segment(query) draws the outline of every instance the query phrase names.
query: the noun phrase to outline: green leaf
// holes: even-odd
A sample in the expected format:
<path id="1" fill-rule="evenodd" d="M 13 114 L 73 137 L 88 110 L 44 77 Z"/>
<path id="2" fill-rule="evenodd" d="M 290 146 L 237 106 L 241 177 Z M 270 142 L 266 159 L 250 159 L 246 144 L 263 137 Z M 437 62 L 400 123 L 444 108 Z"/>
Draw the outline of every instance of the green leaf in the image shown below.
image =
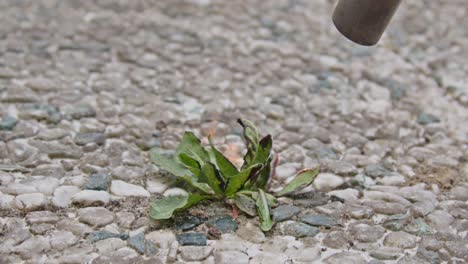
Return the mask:
<path id="1" fill-rule="evenodd" d="M 256 164 L 244 170 L 243 170 L 236 175 L 230 178 L 227 185 L 225 192 L 225 193 L 228 197 L 232 195 L 240 189 L 241 189 L 248 178 L 253 174 L 257 173 L 262 166 L 261 164 Z"/>
<path id="2" fill-rule="evenodd" d="M 247 214 L 251 216 L 255 216 L 256 214 L 256 205 L 255 200 L 246 195 L 237 193 L 234 198 L 234 201 L 237 207 L 241 210 Z"/>
<path id="3" fill-rule="evenodd" d="M 183 180 L 186 182 L 191 186 L 207 194 L 212 194 L 214 193 L 210 186 L 206 183 L 199 182 L 194 178 L 188 175 L 185 175 L 179 178 Z"/>
<path id="4" fill-rule="evenodd" d="M 271 194 L 269 193 L 265 193 L 266 199 L 267 197 L 268 202 L 271 207 L 275 207 L 279 204 L 277 198 Z M 252 198 L 256 200 L 259 199 L 259 195 L 258 192 L 252 192 Z"/>
<path id="5" fill-rule="evenodd" d="M 165 197 L 159 200 L 152 203 L 151 206 L 149 214 L 151 218 L 158 220 L 165 219 L 169 219 L 173 214 L 175 210 L 183 208 L 188 204 L 188 196 L 182 196 L 178 195 L 180 196 L 171 196 Z"/>
<path id="6" fill-rule="evenodd" d="M 184 153 L 181 153 L 179 156 L 179 160 L 198 178 L 199 178 L 201 174 L 201 170 L 200 165 L 197 161 Z"/>
<path id="7" fill-rule="evenodd" d="M 159 153 L 157 149 L 151 149 L 149 153 L 151 161 L 156 165 L 162 169 L 167 171 L 175 176 L 181 177 L 186 175 L 190 175 L 191 173 L 190 171 L 185 168 L 185 167 L 173 160 L 166 157 Z"/>
<path id="8" fill-rule="evenodd" d="M 263 138 L 259 142 L 256 154 L 254 161 L 254 163 L 262 163 L 262 164 L 266 163 L 268 159 L 269 159 L 271 154 L 272 144 L 273 144 L 272 139 L 270 135 L 268 135 Z"/>
<path id="9" fill-rule="evenodd" d="M 260 228 L 264 231 L 269 231 L 273 226 L 273 221 L 270 212 L 270 207 L 268 203 L 268 200 L 263 190 L 259 188 L 258 193 L 259 191 L 258 199 L 256 200 L 257 212 L 259 216 L 260 220 Z"/>
<path id="10" fill-rule="evenodd" d="M 188 199 L 186 205 L 181 209 L 187 209 L 195 205 L 204 200 L 209 199 L 209 198 L 210 197 L 197 194 L 191 193 L 193 194 L 189 194 Z"/>
<path id="11" fill-rule="evenodd" d="M 265 189 L 271 174 L 271 160 L 272 162 L 271 156 L 266 162 L 266 164 L 262 169 L 259 174 L 259 176 L 255 183 L 256 188 Z"/>
<path id="12" fill-rule="evenodd" d="M 276 193 L 277 196 L 281 196 L 292 193 L 293 192 L 301 188 L 304 188 L 312 183 L 315 178 L 318 174 L 319 172 L 319 168 L 315 168 L 317 169 L 310 170 L 306 170 L 302 171 L 296 175 L 294 179 L 290 182 L 280 191 Z"/>
<path id="13" fill-rule="evenodd" d="M 219 151 L 213 146 L 211 146 L 211 150 L 215 158 L 217 167 L 218 167 L 224 179 L 227 179 L 232 177 L 238 174 L 239 172 L 235 166 Z"/>
<path id="14" fill-rule="evenodd" d="M 213 191 L 218 195 L 222 195 L 223 193 L 224 186 L 225 184 L 223 180 L 216 169 L 216 167 L 211 163 L 207 163 L 202 166 L 202 171 L 207 180 L 207 182 Z"/>
<path id="15" fill-rule="evenodd" d="M 254 161 L 256 154 L 260 138 L 258 131 L 254 124 L 250 121 L 246 119 L 238 119 L 238 123 L 242 126 L 244 130 L 243 134 L 246 141 L 247 148 L 247 152 L 244 157 L 244 163 L 242 167 L 242 169 L 246 168 L 254 164 Z"/>
<path id="16" fill-rule="evenodd" d="M 200 140 L 191 132 L 185 132 L 185 133 L 180 143 L 176 149 L 175 154 L 175 159 L 180 162 L 180 154 L 183 153 L 194 159 L 202 166 L 205 162 L 209 161 L 209 155 L 202 145 Z"/>
<path id="17" fill-rule="evenodd" d="M 165 197 L 154 202 L 151 205 L 149 213 L 150 217 L 157 220 L 168 219 L 173 216 L 174 211 L 187 209 L 194 205 L 198 204 L 201 201 L 206 199 L 208 197 L 197 194 L 189 194 L 189 196 L 181 196 L 183 195 L 171 196 Z"/>

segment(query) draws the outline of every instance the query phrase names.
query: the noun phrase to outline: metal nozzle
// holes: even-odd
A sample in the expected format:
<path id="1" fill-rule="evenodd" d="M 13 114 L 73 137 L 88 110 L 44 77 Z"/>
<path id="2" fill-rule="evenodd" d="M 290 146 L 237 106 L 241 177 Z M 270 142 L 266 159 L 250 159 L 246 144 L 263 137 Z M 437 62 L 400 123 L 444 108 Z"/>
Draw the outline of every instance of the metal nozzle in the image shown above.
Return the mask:
<path id="1" fill-rule="evenodd" d="M 385 30 L 402 0 L 340 0 L 334 11 L 333 18 L 334 24 L 341 33 L 350 40 L 359 44 L 369 46 L 374 45 L 378 42 Z"/>

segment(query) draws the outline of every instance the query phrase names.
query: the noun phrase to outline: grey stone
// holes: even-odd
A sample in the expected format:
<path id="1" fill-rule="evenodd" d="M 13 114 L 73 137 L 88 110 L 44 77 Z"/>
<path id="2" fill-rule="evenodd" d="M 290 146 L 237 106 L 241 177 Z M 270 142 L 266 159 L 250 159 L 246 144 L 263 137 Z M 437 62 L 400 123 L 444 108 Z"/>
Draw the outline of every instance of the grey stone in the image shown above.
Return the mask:
<path id="1" fill-rule="evenodd" d="M 338 249 L 342 249 L 347 248 L 350 244 L 350 240 L 347 236 L 345 232 L 341 231 L 332 231 L 327 234 L 327 235 L 322 241 L 324 245 L 331 248 Z"/>
<path id="2" fill-rule="evenodd" d="M 176 236 L 176 238 L 180 245 L 185 246 L 206 246 L 207 244 L 207 239 L 205 235 L 201 233 L 184 233 Z"/>
<path id="3" fill-rule="evenodd" d="M 244 253 L 236 251 L 222 251 L 218 252 L 215 252 L 215 263 L 224 264 L 234 264 L 232 263 L 241 264 L 248 264 L 249 262 L 249 256 Z"/>
<path id="4" fill-rule="evenodd" d="M 30 224 L 37 224 L 48 223 L 53 224 L 59 221 L 59 217 L 54 213 L 49 211 L 38 211 L 34 212 L 31 212 L 26 215 L 26 221 Z"/>
<path id="5" fill-rule="evenodd" d="M 416 247 L 417 237 L 401 231 L 396 231 L 398 232 L 393 232 L 388 234 L 385 238 L 383 243 L 385 244 L 383 245 L 390 247 L 394 247 L 406 249 L 412 248 Z"/>
<path id="6" fill-rule="evenodd" d="M 404 229 L 404 231 L 414 235 L 420 236 L 432 234 L 434 232 L 430 226 L 422 219 L 421 218 L 417 218 L 410 222 Z"/>
<path id="7" fill-rule="evenodd" d="M 357 168 L 352 164 L 348 162 L 339 160 L 325 160 L 323 165 L 334 173 L 341 176 L 353 176 L 357 174 L 358 172 Z"/>
<path id="8" fill-rule="evenodd" d="M 16 125 L 18 121 L 15 117 L 9 116 L 4 116 L 0 121 L 0 130 L 13 130 Z"/>
<path id="9" fill-rule="evenodd" d="M 72 232 L 66 231 L 52 231 L 48 236 L 52 249 L 56 250 L 60 250 L 60 251 L 72 246 L 78 242 L 79 238 L 75 236 Z"/>
<path id="10" fill-rule="evenodd" d="M 398 248 L 384 247 L 380 247 L 380 248 L 373 250 L 370 252 L 370 256 L 380 260 L 393 260 L 397 259 L 402 255 L 403 251 L 403 250 Z"/>
<path id="11" fill-rule="evenodd" d="M 319 229 L 316 227 L 308 225 L 304 223 L 298 222 L 286 222 L 283 227 L 282 234 L 297 237 L 295 238 L 309 237 L 313 237 L 319 233 Z"/>
<path id="12" fill-rule="evenodd" d="M 238 228 L 238 224 L 232 217 L 228 216 L 223 216 L 219 217 L 216 217 L 213 219 L 208 220 L 208 224 L 212 226 L 222 233 L 224 233 L 235 232 Z"/>
<path id="13" fill-rule="evenodd" d="M 291 205 L 281 205 L 272 210 L 272 215 L 273 219 L 277 222 L 280 222 L 285 221 L 290 219 L 299 213 L 301 210 L 299 207 Z"/>
<path id="14" fill-rule="evenodd" d="M 329 264 L 341 264 L 345 263 L 350 264 L 366 264 L 367 262 L 363 256 L 360 256 L 362 255 L 358 253 L 346 252 L 339 252 L 341 253 L 336 253 L 324 259 L 324 263 Z"/>
<path id="15" fill-rule="evenodd" d="M 417 122 L 422 125 L 426 125 L 434 123 L 439 123 L 440 121 L 440 119 L 434 115 L 431 115 L 433 114 L 423 112 L 423 113 L 420 114 L 417 119 Z"/>
<path id="16" fill-rule="evenodd" d="M 29 259 L 37 255 L 45 253 L 46 251 L 50 250 L 51 247 L 49 242 L 45 237 L 41 236 L 34 236 L 19 245 L 13 248 L 12 251 L 20 255 L 25 259 Z"/>
<path id="17" fill-rule="evenodd" d="M 383 226 L 388 229 L 394 231 L 401 231 L 410 221 L 410 216 L 407 214 L 395 214 L 397 215 L 392 215 L 386 218 L 383 223 Z"/>
<path id="18" fill-rule="evenodd" d="M 72 200 L 72 204 L 76 205 L 85 206 L 102 206 L 108 204 L 110 200 L 110 194 L 105 191 L 84 190 L 82 191 L 77 193 L 73 195 L 74 196 L 70 199 Z"/>
<path id="19" fill-rule="evenodd" d="M 189 214 L 185 214 L 178 217 L 176 218 L 174 222 L 174 227 L 177 229 L 184 231 L 188 231 L 193 229 L 203 223 L 205 221 L 202 218 L 194 215 Z"/>
<path id="20" fill-rule="evenodd" d="M 92 117 L 96 116 L 96 112 L 93 107 L 89 106 L 91 105 L 84 104 L 83 105 L 79 105 L 72 107 L 66 111 L 66 115 L 73 119 L 79 119 L 87 117 Z"/>
<path id="21" fill-rule="evenodd" d="M 106 173 L 95 173 L 97 174 L 93 174 L 89 177 L 87 182 L 85 186 L 85 189 L 92 190 L 98 190 L 107 191 L 110 186 L 111 181 L 112 179 L 110 175 Z"/>
<path id="22" fill-rule="evenodd" d="M 114 220 L 114 214 L 105 208 L 99 207 L 88 207 L 86 208 L 78 209 L 79 221 L 88 224 L 92 226 L 102 226 L 106 225 L 110 223 Z"/>
<path id="23" fill-rule="evenodd" d="M 385 230 L 383 227 L 374 225 L 369 225 L 364 223 L 360 223 L 358 224 L 353 224 L 349 229 L 349 231 L 354 238 L 358 241 L 360 242 L 369 243 L 378 241 L 385 234 Z"/>
<path id="24" fill-rule="evenodd" d="M 29 144 L 39 149 L 41 153 L 47 154 L 50 158 L 73 159 L 79 159 L 83 154 L 83 153 L 80 148 L 77 147 L 73 145 L 65 145 L 57 143 L 51 142 L 47 142 L 32 140 L 33 141 L 29 141 Z"/>
<path id="25" fill-rule="evenodd" d="M 373 178 L 385 177 L 386 176 L 391 175 L 391 172 L 384 167 L 380 164 L 371 164 L 367 166 L 366 165 L 365 171 L 366 175 L 367 175 Z"/>
<path id="26" fill-rule="evenodd" d="M 111 184 L 111 188 L 110 189 L 111 193 L 118 196 L 133 197 L 149 197 L 150 193 L 142 187 L 137 185 L 127 183 L 123 181 L 119 180 L 113 180 Z"/>
<path id="27" fill-rule="evenodd" d="M 16 196 L 15 201 L 16 207 L 21 210 L 26 211 L 42 210 L 46 205 L 47 203 L 46 197 L 41 193 L 25 193 L 27 194 L 23 194 Z"/>
<path id="28" fill-rule="evenodd" d="M 45 223 L 40 223 L 42 224 L 32 224 L 30 227 L 30 232 L 36 235 L 43 235 L 50 230 L 54 228 L 54 225 Z"/>
<path id="29" fill-rule="evenodd" d="M 298 250 L 293 254 L 292 258 L 294 262 L 303 263 L 311 263 L 320 259 L 321 252 L 319 247 L 315 247 L 308 247 L 302 248 Z"/>
<path id="30" fill-rule="evenodd" d="M 446 230 L 447 226 L 451 225 L 454 221 L 455 219 L 448 213 L 444 211 L 440 210 L 436 210 L 427 216 L 428 223 L 437 230 L 442 231 L 442 230 Z"/>
<path id="31" fill-rule="evenodd" d="M 100 145 L 104 144 L 106 139 L 105 135 L 102 133 L 78 133 L 75 137 L 74 142 L 78 145 L 82 146 L 87 144 L 94 143 Z"/>
<path id="32" fill-rule="evenodd" d="M 75 235 L 81 237 L 87 234 L 92 232 L 91 228 L 85 224 L 79 222 L 78 220 L 74 219 L 64 218 L 57 223 L 56 226 L 58 230 L 64 230 L 72 232 Z"/>
<path id="33" fill-rule="evenodd" d="M 264 242 L 266 238 L 264 233 L 263 232 L 259 227 L 254 224 L 250 223 L 252 222 L 248 222 L 244 225 L 241 225 L 239 229 L 237 231 L 237 235 L 243 239 L 244 239 L 253 243 L 260 243 Z"/>
<path id="34" fill-rule="evenodd" d="M 145 238 L 143 233 L 140 233 L 136 235 L 129 238 L 127 242 L 128 242 L 128 244 L 138 252 L 141 254 L 144 254 L 145 252 Z"/>
<path id="35" fill-rule="evenodd" d="M 303 216 L 302 216 L 300 220 L 305 223 L 312 226 L 319 226 L 330 227 L 338 225 L 338 222 L 334 219 L 330 217 L 325 215 L 315 214 L 308 214 Z"/>
<path id="36" fill-rule="evenodd" d="M 75 186 L 61 186 L 57 188 L 56 188 L 54 192 L 54 194 L 52 200 L 53 205 L 59 207 L 67 207 L 70 205 L 72 197 L 77 193 L 81 191 L 81 189 Z"/>
<path id="37" fill-rule="evenodd" d="M 449 253 L 455 257 L 459 258 L 463 260 L 468 261 L 468 249 L 466 245 L 466 240 L 464 241 L 450 241 L 446 242 L 445 247 Z"/>
<path id="38" fill-rule="evenodd" d="M 438 253 L 435 251 L 428 250 L 421 247 L 419 247 L 417 251 L 416 256 L 417 256 L 427 261 L 432 264 L 437 264 L 442 262 L 442 261 Z"/>
<path id="39" fill-rule="evenodd" d="M 202 261 L 206 259 L 212 253 L 213 249 L 212 247 L 208 246 L 181 246 L 183 247 L 179 247 L 180 255 L 185 261 Z"/>
<path id="40" fill-rule="evenodd" d="M 93 243 L 98 241 L 103 240 L 110 238 L 118 238 L 124 240 L 126 240 L 130 237 L 126 234 L 119 234 L 110 232 L 108 231 L 102 230 L 100 231 L 95 231 L 89 234 L 87 238 L 89 241 Z"/>

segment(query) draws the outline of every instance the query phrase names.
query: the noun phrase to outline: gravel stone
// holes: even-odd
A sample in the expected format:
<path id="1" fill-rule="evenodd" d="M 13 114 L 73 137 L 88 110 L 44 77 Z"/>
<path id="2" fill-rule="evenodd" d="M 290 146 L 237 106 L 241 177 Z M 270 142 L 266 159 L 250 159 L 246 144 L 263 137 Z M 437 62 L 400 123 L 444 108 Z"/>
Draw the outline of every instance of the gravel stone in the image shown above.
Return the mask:
<path id="1" fill-rule="evenodd" d="M 201 233 L 184 233 L 176 236 L 177 240 L 181 246 L 206 246 L 207 244 L 207 239 L 205 235 Z"/>
<path id="2" fill-rule="evenodd" d="M 325 215 L 316 214 L 316 215 L 309 214 L 302 217 L 301 216 L 301 221 L 309 225 L 314 226 L 319 226 L 330 227 L 338 225 L 337 221 L 334 219 Z"/>
<path id="3" fill-rule="evenodd" d="M 441 210 L 437 210 L 428 215 L 427 218 L 429 225 L 430 225 L 437 230 L 441 231 L 445 231 L 447 227 L 451 225 L 454 221 L 455 220 L 450 214 L 446 212 Z"/>
<path id="4" fill-rule="evenodd" d="M 345 182 L 343 178 L 334 174 L 330 173 L 320 173 L 315 179 L 313 183 L 313 185 L 317 190 L 327 192 L 335 189 L 342 185 Z"/>
<path id="5" fill-rule="evenodd" d="M 21 210 L 26 211 L 30 211 L 39 210 L 45 207 L 47 203 L 46 197 L 41 193 L 26 193 L 28 194 L 23 194 L 16 196 L 15 201 L 16 207 Z"/>
<path id="6" fill-rule="evenodd" d="M 281 205 L 272 210 L 272 215 L 273 219 L 277 222 L 280 222 L 285 221 L 290 219 L 299 213 L 301 210 L 299 207 L 291 205 Z"/>
<path id="7" fill-rule="evenodd" d="M 324 245 L 331 248 L 338 249 L 343 249 L 350 245 L 349 244 L 350 240 L 349 239 L 343 231 L 331 231 L 323 240 Z"/>
<path id="8" fill-rule="evenodd" d="M 52 233 L 48 235 L 48 236 L 52 249 L 59 250 L 63 250 L 70 247 L 78 242 L 79 238 L 76 237 L 72 232 L 66 231 L 53 231 Z"/>
<path id="9" fill-rule="evenodd" d="M 11 131 L 15 127 L 18 122 L 18 121 L 15 117 L 9 116 L 4 116 L 0 121 L 0 130 L 9 130 Z"/>
<path id="10" fill-rule="evenodd" d="M 104 144 L 106 139 L 104 134 L 102 133 L 78 133 L 75 137 L 75 141 L 74 139 L 75 144 L 80 145 L 78 146 L 83 146 L 87 144 L 94 143 L 100 145 Z"/>
<path id="11" fill-rule="evenodd" d="M 79 220 L 80 222 L 93 226 L 97 226 L 97 227 L 106 225 L 110 223 L 114 220 L 114 214 L 105 208 L 99 207 L 86 207 L 88 208 L 83 208 L 78 210 Z"/>
<path id="12" fill-rule="evenodd" d="M 119 234 L 110 232 L 103 230 L 99 231 L 95 231 L 89 234 L 87 238 L 89 241 L 93 243 L 98 241 L 105 240 L 112 238 L 117 238 L 122 240 L 126 240 L 130 237 L 126 234 Z"/>
<path id="13" fill-rule="evenodd" d="M 398 232 L 393 232 L 388 234 L 385 238 L 384 241 L 384 245 L 390 247 L 394 247 L 406 249 L 412 248 L 416 247 L 417 237 L 401 231 L 396 231 Z"/>
<path id="14" fill-rule="evenodd" d="M 34 211 L 36 212 L 31 212 L 26 215 L 26 220 L 28 224 L 35 224 L 48 223 L 53 224 L 59 221 L 59 217 L 54 213 L 49 211 Z"/>
<path id="15" fill-rule="evenodd" d="M 377 242 L 384 235 L 386 230 L 382 227 L 380 226 L 376 226 L 368 225 L 364 223 L 360 223 L 358 224 L 352 225 L 349 229 L 350 234 L 354 237 L 357 241 L 367 243 Z"/>
<path id="16" fill-rule="evenodd" d="M 238 230 L 237 229 L 237 234 L 240 238 L 244 239 L 253 243 L 262 243 L 264 242 L 266 238 L 264 234 L 260 229 L 260 228 L 250 222 L 249 222 L 244 225 L 240 226 Z"/>
<path id="17" fill-rule="evenodd" d="M 102 191 L 107 191 L 110 186 L 110 184 L 112 179 L 110 175 L 105 173 L 96 173 L 98 174 L 93 174 L 89 177 L 87 182 L 85 186 L 85 189 L 91 190 Z"/>
<path id="18" fill-rule="evenodd" d="M 55 189 L 54 194 L 52 200 L 52 204 L 57 207 L 65 208 L 69 206 L 74 195 L 81 191 L 79 187 L 73 186 L 60 186 Z"/>
<path id="19" fill-rule="evenodd" d="M 355 264 L 364 264 L 368 262 L 363 258 L 361 254 L 357 253 L 347 252 L 339 252 L 341 253 L 336 253 L 325 259 L 324 258 L 324 263 L 331 264 L 340 264 L 344 263 Z"/>
<path id="20" fill-rule="evenodd" d="M 111 185 L 111 189 L 112 194 L 119 196 L 130 197 L 149 197 L 150 193 L 142 187 L 137 185 L 127 183 L 123 181 L 119 180 L 114 180 Z"/>
<path id="21" fill-rule="evenodd" d="M 71 198 L 72 202 L 72 204 L 84 206 L 102 206 L 108 204 L 110 200 L 110 196 L 108 192 L 103 191 L 84 190 L 82 191 L 77 193 Z"/>
<path id="22" fill-rule="evenodd" d="M 234 232 L 238 229 L 238 225 L 237 223 L 232 217 L 228 216 L 223 216 L 219 217 L 215 217 L 214 219 L 210 219 L 207 224 L 209 224 L 216 228 L 216 229 L 222 233 L 225 233 Z"/>
<path id="23" fill-rule="evenodd" d="M 370 252 L 370 256 L 380 260 L 393 260 L 397 259 L 401 256 L 403 252 L 402 250 L 398 248 L 386 247 L 383 247 L 379 248 Z"/>
<path id="24" fill-rule="evenodd" d="M 316 227 L 308 225 L 304 223 L 298 222 L 286 222 L 282 227 L 282 234 L 292 236 L 297 238 L 308 237 L 313 237 L 319 233 L 319 229 Z"/>
<path id="25" fill-rule="evenodd" d="M 206 259 L 212 253 L 213 249 L 212 247 L 208 246 L 181 246 L 183 247 L 179 247 L 181 257 L 186 261 L 202 261 Z"/>
<path id="26" fill-rule="evenodd" d="M 249 256 L 244 253 L 236 251 L 223 251 L 219 252 L 215 252 L 215 263 L 224 264 L 230 264 L 234 263 L 239 264 L 248 264 L 249 262 Z"/>

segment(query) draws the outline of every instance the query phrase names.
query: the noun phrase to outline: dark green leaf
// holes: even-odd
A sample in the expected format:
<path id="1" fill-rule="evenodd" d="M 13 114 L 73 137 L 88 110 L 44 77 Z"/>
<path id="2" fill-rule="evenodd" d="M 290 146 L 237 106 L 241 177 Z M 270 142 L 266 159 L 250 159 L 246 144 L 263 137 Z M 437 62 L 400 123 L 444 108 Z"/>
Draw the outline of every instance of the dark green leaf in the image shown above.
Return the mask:
<path id="1" fill-rule="evenodd" d="M 179 156 L 179 160 L 198 178 L 200 177 L 201 171 L 200 165 L 197 161 L 186 154 L 185 153 L 181 153 Z"/>
<path id="2" fill-rule="evenodd" d="M 247 214 L 251 216 L 255 216 L 256 214 L 256 205 L 255 200 L 246 195 L 237 193 L 234 198 L 234 201 L 237 207 L 241 210 Z"/>
<path id="3" fill-rule="evenodd" d="M 246 168 L 254 164 L 254 162 L 258 146 L 260 138 L 258 131 L 254 124 L 250 121 L 246 119 L 238 119 L 238 123 L 242 126 L 244 130 L 243 134 L 246 141 L 247 148 L 247 152 L 244 157 L 244 163 L 242 167 L 242 169 Z"/>
<path id="4" fill-rule="evenodd" d="M 190 194 L 189 193 L 188 199 L 186 205 L 181 209 L 187 209 L 195 205 L 204 200 L 209 199 L 209 197 L 197 194 L 192 194 L 194 193 Z"/>
<path id="5" fill-rule="evenodd" d="M 149 155 L 150 153 L 150 158 L 153 163 L 162 169 L 167 171 L 175 176 L 182 177 L 180 176 L 190 175 L 191 173 L 190 171 L 185 168 L 185 167 L 173 160 L 166 157 L 159 153 L 157 149 L 151 149 Z"/>
<path id="6" fill-rule="evenodd" d="M 207 182 L 213 191 L 218 195 L 222 195 L 225 183 L 212 163 L 205 163 L 202 167 L 202 171 L 205 176 L 207 180 Z"/>
<path id="7" fill-rule="evenodd" d="M 211 150 L 215 158 L 217 166 L 222 175 L 224 179 L 227 179 L 232 177 L 238 174 L 239 172 L 235 166 L 219 151 L 213 146 L 212 145 Z"/>
<path id="8" fill-rule="evenodd" d="M 161 199 L 152 203 L 151 206 L 149 214 L 151 218 L 158 220 L 165 219 L 169 219 L 173 214 L 175 210 L 183 208 L 187 205 L 188 201 L 188 196 L 169 196 Z"/>
<path id="9" fill-rule="evenodd" d="M 257 173 L 262 166 L 261 164 L 256 164 L 244 170 L 243 170 L 236 175 L 230 178 L 227 185 L 225 192 L 227 196 L 231 196 L 232 195 L 240 189 L 241 189 L 248 178 L 253 174 Z"/>
<path id="10" fill-rule="evenodd" d="M 209 161 L 209 157 L 208 153 L 201 144 L 200 140 L 191 132 L 185 132 L 184 136 L 183 136 L 182 140 L 176 149 L 175 154 L 175 159 L 180 162 L 180 154 L 183 153 L 194 159 L 202 166 L 205 162 Z"/>
<path id="11" fill-rule="evenodd" d="M 254 161 L 254 163 L 259 163 L 263 164 L 266 163 L 269 158 L 270 158 L 272 146 L 272 139 L 270 135 L 268 135 L 266 136 L 260 140 Z"/>
<path id="12" fill-rule="evenodd" d="M 214 193 L 210 186 L 206 183 L 199 182 L 194 178 L 190 176 L 186 175 L 179 178 L 183 180 L 186 182 L 191 186 L 207 194 L 212 194 Z"/>
<path id="13" fill-rule="evenodd" d="M 269 231 L 273 226 L 273 221 L 270 212 L 270 207 L 268 203 L 268 200 L 263 190 L 259 189 L 258 199 L 256 200 L 257 212 L 259 216 L 260 220 L 260 228 L 264 231 Z"/>
<path id="14" fill-rule="evenodd" d="M 266 161 L 265 165 L 266 164 L 262 169 L 259 174 L 259 176 L 255 183 L 255 185 L 256 187 L 264 190 L 269 180 L 271 172 L 271 158 L 270 158 Z"/>
<path id="15" fill-rule="evenodd" d="M 266 199 L 267 197 L 268 202 L 271 207 L 276 207 L 278 205 L 278 201 L 277 201 L 276 197 L 269 193 L 265 193 Z M 252 197 L 255 201 L 256 200 L 259 198 L 259 193 L 257 192 L 252 192 Z"/>
<path id="16" fill-rule="evenodd" d="M 319 172 L 319 168 L 315 168 L 317 169 L 310 170 L 306 170 L 302 171 L 296 175 L 294 179 L 285 186 L 282 190 L 275 194 L 278 196 L 289 194 L 299 189 L 304 188 L 312 183 L 315 178 L 318 174 Z"/>

